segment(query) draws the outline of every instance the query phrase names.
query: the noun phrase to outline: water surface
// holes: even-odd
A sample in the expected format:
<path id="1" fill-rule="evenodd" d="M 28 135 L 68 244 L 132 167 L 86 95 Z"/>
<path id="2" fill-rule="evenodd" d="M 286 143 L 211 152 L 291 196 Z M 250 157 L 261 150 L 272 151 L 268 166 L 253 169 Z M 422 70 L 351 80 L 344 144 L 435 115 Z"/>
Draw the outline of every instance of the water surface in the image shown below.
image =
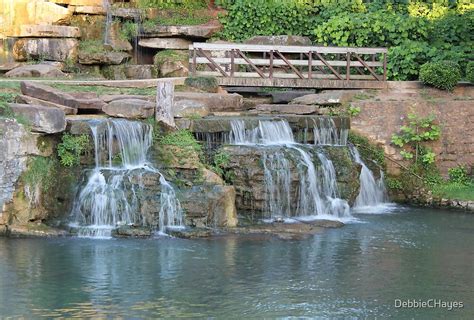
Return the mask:
<path id="1" fill-rule="evenodd" d="M 301 316 L 316 318 L 386 318 L 390 316 L 402 319 L 474 319 L 474 215 L 443 211 L 407 209 L 395 213 L 379 215 L 357 215 L 360 222 L 350 224 L 340 229 L 332 229 L 305 240 L 283 240 L 258 237 L 230 237 L 208 240 L 153 239 L 147 240 L 33 239 L 0 239 L 0 313 L 2 317 L 15 316 L 36 317 L 109 317 L 122 316 L 128 318 L 168 317 L 267 318 Z M 444 309 L 395 309 L 393 299 L 427 299 L 431 298 L 464 302 L 465 308 L 448 311 Z"/>

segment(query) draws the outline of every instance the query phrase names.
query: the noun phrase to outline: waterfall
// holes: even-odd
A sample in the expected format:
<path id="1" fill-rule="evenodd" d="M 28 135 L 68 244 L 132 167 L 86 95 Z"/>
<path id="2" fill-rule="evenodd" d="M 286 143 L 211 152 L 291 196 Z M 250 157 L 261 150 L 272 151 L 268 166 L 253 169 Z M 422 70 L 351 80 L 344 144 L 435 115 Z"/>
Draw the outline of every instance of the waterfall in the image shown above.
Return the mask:
<path id="1" fill-rule="evenodd" d="M 285 219 L 306 218 L 339 218 L 350 217 L 349 206 L 345 200 L 337 198 L 339 195 L 333 163 L 319 150 L 310 145 L 303 145 L 295 142 L 290 126 L 286 120 L 266 121 L 260 121 L 257 128 L 246 130 L 244 120 L 232 120 L 230 138 L 232 144 L 243 145 L 253 145 L 259 147 L 266 148 L 262 159 L 264 170 L 265 198 L 266 217 L 272 219 L 281 218 Z M 293 180 L 298 184 L 297 193 L 292 195 L 291 188 Z M 320 166 L 316 167 L 313 160 L 315 152 Z M 296 167 L 292 174 L 292 161 Z"/>
<path id="2" fill-rule="evenodd" d="M 90 237 L 110 237 L 113 229 L 120 225 L 145 225 L 144 217 L 139 214 L 139 200 L 134 186 L 129 186 L 133 178 L 138 176 L 140 181 L 144 172 L 152 172 L 160 175 L 161 191 L 160 195 L 159 232 L 165 232 L 167 227 L 183 227 L 183 214 L 173 188 L 165 179 L 147 160 L 147 153 L 152 143 L 152 125 L 126 120 L 115 119 L 113 120 L 92 120 L 88 122 L 91 129 L 94 141 L 95 168 L 91 171 L 86 184 L 78 194 L 75 200 L 72 213 L 75 218 L 75 226 L 79 226 L 79 236 Z"/>
<path id="3" fill-rule="evenodd" d="M 338 129 L 333 119 L 329 117 L 322 117 L 315 121 L 313 130 L 314 134 L 314 143 L 317 145 L 347 145 L 347 142 L 349 129 Z"/>
<path id="4" fill-rule="evenodd" d="M 110 44 L 109 40 L 109 33 L 110 27 L 112 23 L 113 19 L 111 7 L 109 0 L 103 0 L 103 6 L 106 11 L 106 20 L 105 24 L 104 41 L 104 45 L 108 45 Z"/>
<path id="5" fill-rule="evenodd" d="M 359 179 L 360 181 L 360 191 L 358 195 L 354 206 L 356 209 L 379 206 L 388 202 L 388 198 L 383 178 L 383 172 L 381 171 L 379 180 L 376 180 L 374 176 L 372 171 L 368 168 L 361 158 L 359 153 L 355 146 L 350 145 L 350 150 L 355 162 L 362 166 L 362 168 Z"/>

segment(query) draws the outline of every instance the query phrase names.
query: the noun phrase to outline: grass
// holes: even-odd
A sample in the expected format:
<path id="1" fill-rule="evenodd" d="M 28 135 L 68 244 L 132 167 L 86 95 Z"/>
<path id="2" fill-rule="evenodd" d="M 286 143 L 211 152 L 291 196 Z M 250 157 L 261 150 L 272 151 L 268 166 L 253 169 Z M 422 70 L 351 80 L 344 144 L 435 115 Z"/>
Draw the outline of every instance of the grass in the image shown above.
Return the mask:
<path id="1" fill-rule="evenodd" d="M 92 86 L 72 85 L 61 83 L 55 83 L 53 84 L 48 84 L 51 86 L 65 92 L 93 92 L 99 95 L 114 94 L 141 95 L 148 96 L 154 96 L 156 93 L 156 87 L 144 88 L 120 88 L 100 86 Z"/>
<path id="2" fill-rule="evenodd" d="M 460 200 L 470 201 L 474 201 L 474 183 L 465 184 L 451 183 L 447 183 L 443 184 L 437 185 L 433 187 L 433 193 L 434 195 L 442 198 Z"/>
<path id="3" fill-rule="evenodd" d="M 79 50 L 82 52 L 90 54 L 99 54 L 107 52 L 107 51 L 102 42 L 102 40 L 81 40 L 79 44 Z"/>

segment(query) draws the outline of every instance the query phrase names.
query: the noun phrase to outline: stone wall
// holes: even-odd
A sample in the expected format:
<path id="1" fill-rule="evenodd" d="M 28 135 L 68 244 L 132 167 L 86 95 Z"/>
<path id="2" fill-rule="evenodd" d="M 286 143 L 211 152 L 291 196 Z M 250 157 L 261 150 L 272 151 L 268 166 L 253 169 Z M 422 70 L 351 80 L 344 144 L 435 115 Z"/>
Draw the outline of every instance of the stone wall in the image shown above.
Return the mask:
<path id="1" fill-rule="evenodd" d="M 403 163 L 399 150 L 390 144 L 392 134 L 396 133 L 406 122 L 407 113 L 413 112 L 422 116 L 435 115 L 442 131 L 440 140 L 428 144 L 436 154 L 437 163 L 443 175 L 447 174 L 448 169 L 461 164 L 467 165 L 470 171 L 474 163 L 474 86 L 460 86 L 452 93 L 424 87 L 417 83 L 398 82 L 390 84 L 390 88 L 386 90 L 364 92 L 352 97 L 350 104 L 361 108 L 360 114 L 352 119 L 351 128 L 362 135 L 368 137 L 374 142 L 384 146 L 386 155 Z M 400 171 L 400 166 L 391 161 L 387 161 L 389 174 L 397 175 Z"/>

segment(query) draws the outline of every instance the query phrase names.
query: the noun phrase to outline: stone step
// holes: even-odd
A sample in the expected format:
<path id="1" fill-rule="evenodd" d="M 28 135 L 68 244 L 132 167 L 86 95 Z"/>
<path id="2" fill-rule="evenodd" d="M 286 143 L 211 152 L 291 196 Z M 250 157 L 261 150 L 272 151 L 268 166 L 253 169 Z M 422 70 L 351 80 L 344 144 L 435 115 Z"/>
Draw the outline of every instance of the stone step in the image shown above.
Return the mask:
<path id="1" fill-rule="evenodd" d="M 146 38 L 139 41 L 139 46 L 143 47 L 161 49 L 179 49 L 188 50 L 190 45 L 194 42 L 181 38 Z"/>
<path id="2" fill-rule="evenodd" d="M 33 38 L 37 37 L 42 38 L 80 38 L 81 34 L 80 29 L 76 27 L 65 26 L 55 25 L 22 25 L 20 28 L 20 33 L 17 37 L 29 37 Z"/>
<path id="3" fill-rule="evenodd" d="M 67 115 L 73 115 L 77 114 L 77 109 L 65 106 L 51 102 L 24 95 L 19 95 L 18 98 L 21 103 L 33 105 L 38 105 L 46 107 L 56 108 L 61 110 Z"/>

